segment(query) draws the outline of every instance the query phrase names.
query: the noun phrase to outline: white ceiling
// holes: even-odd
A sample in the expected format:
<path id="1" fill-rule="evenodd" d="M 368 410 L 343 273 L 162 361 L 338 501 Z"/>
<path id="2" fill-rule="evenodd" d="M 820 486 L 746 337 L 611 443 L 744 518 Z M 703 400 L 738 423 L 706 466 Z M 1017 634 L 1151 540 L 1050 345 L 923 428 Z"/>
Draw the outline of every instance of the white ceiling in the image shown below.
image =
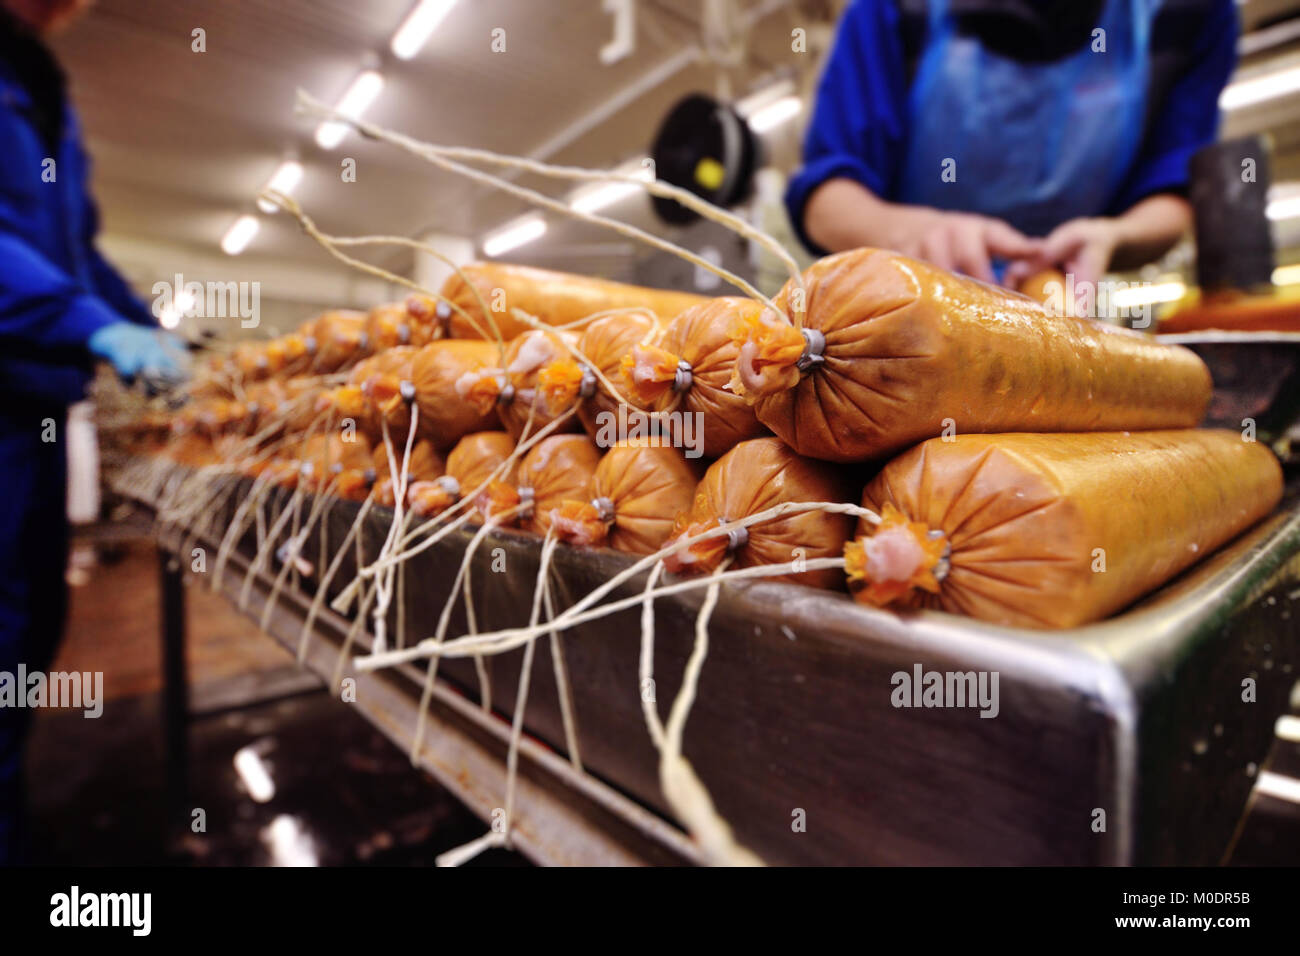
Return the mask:
<path id="1" fill-rule="evenodd" d="M 661 117 L 680 95 L 715 86 L 716 72 L 694 64 L 673 73 L 585 133 L 580 127 L 621 91 L 636 89 L 700 39 L 699 4 L 686 0 L 639 0 L 636 54 L 611 66 L 600 65 L 597 51 L 612 38 L 612 22 L 597 0 L 460 0 L 414 61 L 398 61 L 388 52 L 388 41 L 414 0 L 214 0 L 178 3 L 173 0 L 104 0 L 55 44 L 70 79 L 95 162 L 94 184 L 108 235 L 211 254 L 237 214 L 255 211 L 254 198 L 286 151 L 296 150 L 307 171 L 296 195 L 324 230 L 340 234 L 416 234 L 433 229 L 476 238 L 523 210 L 520 202 L 452 177 L 386 146 L 351 135 L 333 152 L 320 151 L 311 136 L 315 125 L 293 114 L 298 87 L 332 104 L 370 56 L 377 56 L 387 86 L 365 118 L 425 140 L 519 154 L 543 150 L 552 161 L 604 167 L 645 151 Z M 813 66 L 789 49 L 790 24 L 800 22 L 789 0 L 752 0 L 743 6 L 766 15 L 750 39 L 748 62 L 736 75 L 737 91 Z M 329 262 L 286 215 L 266 216 L 240 267 L 253 268 L 259 259 Z M 338 164 L 344 155 L 357 160 L 357 182 L 342 183 Z M 409 254 L 393 251 L 377 258 L 393 269 L 409 269 Z M 505 28 L 507 52 L 490 51 L 490 31 Z M 191 52 L 191 30 L 206 30 L 206 53 Z M 824 3 L 803 4 L 825 15 Z M 555 141 L 568 130 L 573 141 Z"/>
<path id="2" fill-rule="evenodd" d="M 614 66 L 601 66 L 597 52 L 613 36 L 613 22 L 598 0 L 460 0 L 414 61 L 395 60 L 387 42 L 415 0 L 102 0 L 54 46 L 70 77 L 95 162 L 94 187 L 102 209 L 106 244 L 143 287 L 180 269 L 206 278 L 260 279 L 283 302 L 361 304 L 392 291 L 347 274 L 282 214 L 262 217 L 262 230 L 245 253 L 231 261 L 217 245 L 236 215 L 255 211 L 254 197 L 287 151 L 296 151 L 307 172 L 296 194 L 324 230 L 342 235 L 452 233 L 476 239 L 524 210 L 523 202 L 439 172 L 391 147 L 350 135 L 336 151 L 324 152 L 313 141 L 314 124 L 293 114 L 298 87 L 332 104 L 369 58 L 376 58 L 388 84 L 366 119 L 432 142 L 472 146 L 591 167 L 608 167 L 645 152 L 661 118 L 679 97 L 698 90 L 717 92 L 720 76 L 729 77 L 735 97 L 792 78 L 806 94 L 818 71 L 818 49 L 842 0 L 738 0 L 752 22 L 742 64 L 727 74 L 688 52 L 702 45 L 701 1 L 638 0 L 637 51 Z M 553 226 L 545 241 L 519 250 L 519 257 L 562 268 L 609 272 L 635 248 L 620 238 L 577 224 Z M 1225 135 L 1267 131 L 1274 138 L 1274 179 L 1300 181 L 1300 95 L 1229 115 Z M 1241 9 L 1255 48 L 1244 67 L 1300 58 L 1300 30 L 1295 27 L 1300 0 L 1247 0 Z M 784 125 L 769 143 L 779 167 L 794 165 L 800 121 Z M 372 257 L 394 271 L 410 272 L 411 254 L 394 249 Z M 792 52 L 789 31 L 797 25 L 809 30 L 812 53 Z M 620 216 L 653 225 L 641 198 L 618 210 Z M 338 163 L 344 155 L 358 160 L 357 182 L 342 183 Z M 505 28 L 507 52 L 490 51 L 491 30 Z M 191 30 L 206 30 L 206 53 L 191 52 Z M 565 187 L 525 177 L 519 181 L 558 195 Z"/>

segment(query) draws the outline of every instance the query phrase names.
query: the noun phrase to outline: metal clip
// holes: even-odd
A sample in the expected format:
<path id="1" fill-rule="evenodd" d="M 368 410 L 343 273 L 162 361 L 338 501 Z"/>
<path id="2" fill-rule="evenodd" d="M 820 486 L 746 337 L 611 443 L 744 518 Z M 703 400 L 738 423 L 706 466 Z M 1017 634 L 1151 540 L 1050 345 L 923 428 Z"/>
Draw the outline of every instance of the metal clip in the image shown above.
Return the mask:
<path id="1" fill-rule="evenodd" d="M 805 342 L 805 349 L 794 365 L 801 372 L 806 372 L 825 361 L 823 353 L 825 348 L 825 336 L 820 330 L 805 328 L 800 330 Z"/>
<path id="2" fill-rule="evenodd" d="M 749 539 L 749 533 L 747 528 L 743 526 L 731 529 L 727 533 L 727 550 L 733 552 L 746 545 Z M 727 519 L 719 516 L 718 523 L 721 527 L 727 524 Z"/>
<path id="3" fill-rule="evenodd" d="M 949 575 L 951 568 L 951 543 L 946 541 L 944 552 L 932 570 L 932 574 L 937 582 L 941 582 Z M 926 536 L 931 540 L 937 540 L 944 537 L 944 533 L 938 529 L 930 529 Z"/>
<path id="4" fill-rule="evenodd" d="M 672 386 L 672 391 L 680 393 L 688 390 L 692 387 L 693 381 L 693 370 L 690 364 L 686 360 L 682 359 L 678 363 Z"/>

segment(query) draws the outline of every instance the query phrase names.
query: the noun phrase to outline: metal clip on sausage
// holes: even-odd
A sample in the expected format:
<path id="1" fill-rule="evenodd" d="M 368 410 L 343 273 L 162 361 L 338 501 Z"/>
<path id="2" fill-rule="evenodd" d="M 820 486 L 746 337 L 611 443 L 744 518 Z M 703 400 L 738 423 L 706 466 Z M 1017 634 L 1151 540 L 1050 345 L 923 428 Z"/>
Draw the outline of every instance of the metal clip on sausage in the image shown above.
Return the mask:
<path id="1" fill-rule="evenodd" d="M 509 380 L 507 376 L 503 373 L 496 377 L 498 388 L 497 402 L 501 405 L 508 405 L 513 401 L 516 395 L 516 391 L 515 387 Z"/>
<path id="2" fill-rule="evenodd" d="M 936 581 L 942 583 L 948 575 L 951 569 L 951 557 L 952 551 L 951 542 L 947 541 L 942 530 L 932 529 L 927 532 L 927 537 L 932 540 L 945 539 L 945 545 L 943 554 L 933 568 L 932 573 Z"/>
<path id="3" fill-rule="evenodd" d="M 685 359 L 681 359 L 678 363 L 672 386 L 672 391 L 679 393 L 687 391 L 692 387 L 693 381 L 693 370 L 691 366 Z"/>
<path id="4" fill-rule="evenodd" d="M 794 365 L 799 372 L 805 373 L 824 362 L 825 336 L 819 329 L 804 328 L 800 330 L 805 342 L 805 349 Z"/>
<path id="5" fill-rule="evenodd" d="M 460 482 L 453 476 L 449 475 L 443 475 L 436 479 L 436 482 L 454 501 L 459 499 L 461 492 Z"/>
<path id="6" fill-rule="evenodd" d="M 603 496 L 592 499 L 591 504 L 595 509 L 599 518 L 604 524 L 609 525 L 614 522 L 615 514 L 614 504 L 608 497 Z"/>
<path id="7" fill-rule="evenodd" d="M 734 552 L 748 543 L 749 537 L 749 533 L 747 528 L 742 526 L 729 530 L 726 535 L 727 543 L 727 550 L 729 553 Z M 719 526 L 724 526 L 728 523 L 728 519 L 719 516 L 718 521 Z"/>
<path id="8" fill-rule="evenodd" d="M 518 517 L 522 519 L 531 517 L 535 500 L 535 490 L 529 486 L 521 486 L 517 488 L 517 493 L 519 498 L 518 513 Z"/>

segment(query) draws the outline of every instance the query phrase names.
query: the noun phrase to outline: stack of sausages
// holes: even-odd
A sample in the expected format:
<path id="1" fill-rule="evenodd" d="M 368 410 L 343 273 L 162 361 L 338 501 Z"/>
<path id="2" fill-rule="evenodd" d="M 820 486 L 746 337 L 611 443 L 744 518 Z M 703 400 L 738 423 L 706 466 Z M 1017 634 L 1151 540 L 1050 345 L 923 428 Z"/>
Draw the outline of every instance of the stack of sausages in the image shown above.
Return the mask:
<path id="1" fill-rule="evenodd" d="M 176 417 L 172 455 L 195 465 L 241 456 L 241 468 L 280 481 L 393 504 L 392 453 L 415 441 L 407 466 L 408 505 L 428 517 L 469 495 L 480 511 L 540 534 L 552 531 L 573 545 L 650 554 L 681 540 L 666 562 L 677 574 L 790 562 L 788 579 L 817 587 L 849 588 L 857 600 L 880 606 L 936 608 L 1006 624 L 1051 628 L 1075 626 L 1113 614 L 1199 560 L 1275 509 L 1282 493 L 1281 470 L 1271 452 L 1245 435 L 1197 429 L 1213 385 L 1205 365 L 1190 351 L 1086 319 L 1052 315 L 1036 302 L 891 253 L 866 248 L 821 259 L 771 300 L 777 311 L 744 297 L 707 298 L 516 266 L 473 264 L 447 282 L 438 301 L 419 296 L 363 314 L 328 313 L 281 340 L 239 349 L 198 384 L 195 400 Z M 790 502 L 858 503 L 881 517 L 877 524 L 823 509 L 798 511 L 698 542 L 685 539 Z M 846 570 L 803 570 L 805 559 L 844 556 Z M 546 426 L 553 432 L 516 461 L 511 451 Z"/>

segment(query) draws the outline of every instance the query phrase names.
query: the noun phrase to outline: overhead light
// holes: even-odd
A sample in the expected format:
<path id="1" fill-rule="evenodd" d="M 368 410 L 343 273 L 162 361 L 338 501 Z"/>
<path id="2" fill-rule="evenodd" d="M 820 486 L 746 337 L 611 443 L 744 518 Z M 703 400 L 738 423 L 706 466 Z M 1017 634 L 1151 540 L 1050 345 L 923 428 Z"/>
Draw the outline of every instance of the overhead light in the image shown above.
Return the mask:
<path id="1" fill-rule="evenodd" d="M 645 192 L 640 185 L 623 181 L 615 181 L 586 187 L 575 192 L 569 202 L 570 207 L 576 211 L 587 214 L 592 214 L 633 196 Z M 622 174 L 634 176 L 640 181 L 647 182 L 653 181 L 654 174 L 643 158 L 621 165 L 617 171 Z"/>
<path id="2" fill-rule="evenodd" d="M 545 221 L 539 214 L 529 214 L 513 221 L 492 233 L 484 239 L 482 246 L 484 254 L 489 257 L 495 257 L 539 238 L 546 232 L 547 226 Z"/>
<path id="3" fill-rule="evenodd" d="M 1300 195 L 1291 195 L 1269 201 L 1266 207 L 1266 216 L 1272 220 L 1280 220 L 1300 217 Z"/>
<path id="4" fill-rule="evenodd" d="M 797 96 L 790 95 L 777 100 L 758 110 L 748 117 L 747 122 L 751 129 L 756 133 L 763 133 L 775 128 L 790 119 L 799 114 L 802 109 L 802 100 Z"/>
<path id="5" fill-rule="evenodd" d="M 1271 276 L 1272 283 L 1277 286 L 1300 284 L 1300 264 L 1294 264 L 1290 265 L 1280 266 L 1274 269 Z"/>
<path id="6" fill-rule="evenodd" d="M 289 160 L 281 163 L 267 183 L 265 189 L 272 190 L 288 195 L 297 187 L 303 176 L 304 171 L 302 166 L 298 161 Z M 266 199 L 259 198 L 257 204 L 262 211 L 268 214 L 272 214 L 279 210 L 279 206 Z"/>
<path id="7" fill-rule="evenodd" d="M 421 0 L 412 9 L 394 34 L 390 44 L 393 54 L 404 61 L 413 58 L 428 40 L 432 33 L 454 6 L 456 0 Z"/>
<path id="8" fill-rule="evenodd" d="M 221 241 L 221 249 L 229 255 L 238 255 L 245 249 L 255 236 L 260 228 L 260 224 L 257 218 L 251 215 L 242 215 L 234 222 Z"/>
<path id="9" fill-rule="evenodd" d="M 169 305 L 164 308 L 159 316 L 160 325 L 165 329 L 174 329 L 179 325 L 181 314 L 174 306 Z"/>
<path id="10" fill-rule="evenodd" d="M 383 88 L 384 82 L 382 75 L 374 70 L 363 70 L 353 81 L 336 106 L 337 112 L 351 119 L 358 119 L 377 97 Z M 316 131 L 315 139 L 320 148 L 328 150 L 337 147 L 346 135 L 350 127 L 344 122 L 331 120 L 321 124 Z"/>
<path id="11" fill-rule="evenodd" d="M 1294 66 L 1239 80 L 1225 87 L 1219 97 L 1219 105 L 1224 111 L 1253 105 L 1266 100 L 1293 93 L 1300 92 L 1300 66 Z"/>
<path id="12" fill-rule="evenodd" d="M 1186 285 L 1181 281 L 1168 281 L 1147 285 L 1131 286 L 1125 289 L 1117 289 L 1110 293 L 1109 304 L 1113 309 L 1128 309 L 1158 303 L 1178 301 L 1186 294 Z"/>

